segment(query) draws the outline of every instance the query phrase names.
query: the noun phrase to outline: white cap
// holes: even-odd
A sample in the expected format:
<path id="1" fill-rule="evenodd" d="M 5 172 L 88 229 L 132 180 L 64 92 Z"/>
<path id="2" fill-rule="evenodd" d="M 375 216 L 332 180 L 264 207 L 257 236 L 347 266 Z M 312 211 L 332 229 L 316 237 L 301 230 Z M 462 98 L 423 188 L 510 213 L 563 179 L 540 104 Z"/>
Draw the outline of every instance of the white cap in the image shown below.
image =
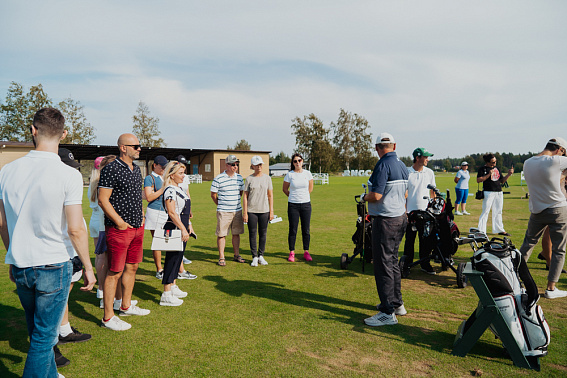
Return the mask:
<path id="1" fill-rule="evenodd" d="M 378 136 L 376 140 L 376 144 L 387 143 L 396 143 L 392 135 L 388 133 L 384 132 Z"/>
<path id="2" fill-rule="evenodd" d="M 567 141 L 564 139 L 560 137 L 556 137 L 549 140 L 548 143 L 557 145 L 567 150 Z"/>
<path id="3" fill-rule="evenodd" d="M 462 166 L 468 165 L 466 166 L 470 165 L 465 161 L 464 160 L 461 164 L 461 166 Z"/>
<path id="4" fill-rule="evenodd" d="M 264 164 L 264 163 L 261 157 L 257 155 L 256 155 L 251 158 L 251 164 L 254 165 Z"/>

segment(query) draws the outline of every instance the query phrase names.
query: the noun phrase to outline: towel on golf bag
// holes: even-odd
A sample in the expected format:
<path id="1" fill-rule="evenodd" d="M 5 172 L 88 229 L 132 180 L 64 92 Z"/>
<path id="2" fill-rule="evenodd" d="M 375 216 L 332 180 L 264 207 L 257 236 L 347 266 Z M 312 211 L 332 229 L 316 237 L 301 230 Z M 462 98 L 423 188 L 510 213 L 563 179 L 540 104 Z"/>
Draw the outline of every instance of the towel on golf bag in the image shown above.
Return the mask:
<path id="1" fill-rule="evenodd" d="M 475 269 L 484 273 L 483 278 L 497 305 L 522 351 L 525 356 L 534 356 L 539 357 L 547 354 L 547 348 L 550 341 L 550 330 L 541 308 L 537 303 L 539 299 L 537 287 L 521 254 L 508 239 L 493 238 L 490 242 L 485 244 L 483 248 L 476 251 L 471 259 Z M 498 336 L 492 324 L 490 329 Z"/>

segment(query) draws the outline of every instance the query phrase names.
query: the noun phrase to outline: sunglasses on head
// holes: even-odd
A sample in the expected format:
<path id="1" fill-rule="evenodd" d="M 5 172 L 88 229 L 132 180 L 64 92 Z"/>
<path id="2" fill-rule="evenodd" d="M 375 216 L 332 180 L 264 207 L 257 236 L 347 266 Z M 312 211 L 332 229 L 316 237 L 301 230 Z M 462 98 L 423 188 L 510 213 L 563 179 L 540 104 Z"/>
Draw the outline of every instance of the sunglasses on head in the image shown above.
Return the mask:
<path id="1" fill-rule="evenodd" d="M 123 146 L 127 146 L 131 147 L 136 150 L 140 149 L 141 151 L 142 146 L 139 144 L 135 145 L 131 145 L 127 144 Z"/>

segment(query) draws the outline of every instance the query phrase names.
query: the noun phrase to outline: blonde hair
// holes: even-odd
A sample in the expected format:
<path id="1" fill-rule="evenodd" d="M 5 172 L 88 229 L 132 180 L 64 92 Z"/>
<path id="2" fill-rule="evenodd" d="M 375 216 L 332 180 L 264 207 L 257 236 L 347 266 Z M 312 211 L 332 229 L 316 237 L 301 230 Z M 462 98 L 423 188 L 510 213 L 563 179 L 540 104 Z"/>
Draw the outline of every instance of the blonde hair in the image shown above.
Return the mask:
<path id="1" fill-rule="evenodd" d="M 116 159 L 118 157 L 115 155 L 108 155 L 103 158 L 101 162 L 98 170 L 93 168 L 91 176 L 90 184 L 89 185 L 91 193 L 90 198 L 90 202 L 97 202 L 98 198 L 98 185 L 100 178 L 100 173 L 103 167 L 104 167 Z"/>
<path id="2" fill-rule="evenodd" d="M 164 186 L 166 187 L 170 185 L 178 186 L 177 185 L 174 181 L 173 182 L 172 176 L 178 172 L 181 169 L 185 170 L 185 165 L 177 161 L 173 160 L 168 163 L 164 169 L 163 178 L 164 176 Z"/>

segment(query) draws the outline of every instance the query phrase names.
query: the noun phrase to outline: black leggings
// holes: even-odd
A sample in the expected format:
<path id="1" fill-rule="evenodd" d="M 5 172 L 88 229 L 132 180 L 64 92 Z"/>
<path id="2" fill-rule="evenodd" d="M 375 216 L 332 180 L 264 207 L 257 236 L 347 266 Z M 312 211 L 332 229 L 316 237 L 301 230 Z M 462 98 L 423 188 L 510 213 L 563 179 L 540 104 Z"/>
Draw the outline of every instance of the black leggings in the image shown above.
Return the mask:
<path id="1" fill-rule="evenodd" d="M 269 213 L 252 213 L 248 212 L 248 220 L 249 242 L 252 256 L 255 257 L 262 256 L 264 255 L 267 236 L 267 231 L 269 219 Z M 256 241 L 256 235 L 258 230 L 259 232 L 259 248 L 257 248 Z"/>
<path id="2" fill-rule="evenodd" d="M 288 245 L 290 251 L 294 251 L 298 224 L 301 218 L 301 224 L 303 247 L 304 250 L 309 250 L 310 240 L 310 221 L 312 209 L 310 202 L 302 203 L 292 203 L 288 202 L 288 218 L 289 222 Z"/>

